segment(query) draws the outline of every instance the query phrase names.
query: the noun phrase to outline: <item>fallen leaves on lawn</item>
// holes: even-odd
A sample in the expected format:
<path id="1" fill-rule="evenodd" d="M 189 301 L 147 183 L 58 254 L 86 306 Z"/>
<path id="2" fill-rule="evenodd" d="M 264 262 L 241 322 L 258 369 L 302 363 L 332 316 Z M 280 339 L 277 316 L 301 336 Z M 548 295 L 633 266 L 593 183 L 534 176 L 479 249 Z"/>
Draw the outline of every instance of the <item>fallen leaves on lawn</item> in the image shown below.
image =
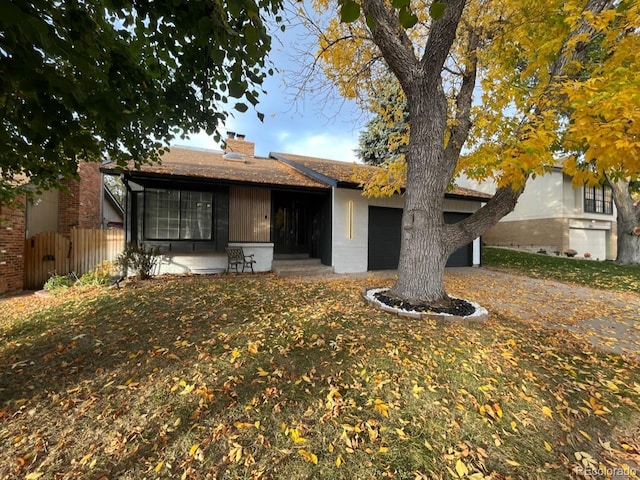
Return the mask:
<path id="1" fill-rule="evenodd" d="M 467 479 L 550 478 L 568 476 L 581 467 L 601 464 L 633 471 L 640 455 L 635 433 L 622 430 L 622 426 L 639 423 L 640 373 L 632 359 L 597 352 L 582 338 L 543 326 L 564 324 L 569 315 L 574 323 L 596 311 L 596 299 L 579 309 L 565 308 L 561 318 L 520 291 L 518 285 L 470 285 L 455 275 L 447 277 L 451 294 L 476 300 L 499 314 L 485 324 L 463 324 L 444 321 L 401 319 L 367 308 L 358 296 L 363 287 L 385 282 L 372 279 L 298 283 L 265 276 L 159 278 L 117 290 L 63 294 L 34 309 L 22 309 L 2 326 L 0 385 L 0 478 L 185 478 L 463 478 Z M 603 305 L 600 314 L 625 315 L 625 307 Z"/>

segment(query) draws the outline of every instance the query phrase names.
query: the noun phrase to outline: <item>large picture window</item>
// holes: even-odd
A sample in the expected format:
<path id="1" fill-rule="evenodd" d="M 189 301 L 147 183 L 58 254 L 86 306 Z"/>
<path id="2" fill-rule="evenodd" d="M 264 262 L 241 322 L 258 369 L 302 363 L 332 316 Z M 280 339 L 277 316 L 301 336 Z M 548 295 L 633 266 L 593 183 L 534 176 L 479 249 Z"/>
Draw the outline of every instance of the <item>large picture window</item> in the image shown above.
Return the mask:
<path id="1" fill-rule="evenodd" d="M 213 206 L 213 194 L 209 192 L 201 192 L 177 190 L 156 189 L 148 188 L 145 192 L 145 199 L 144 238 L 150 240 L 212 240 Z"/>
<path id="2" fill-rule="evenodd" d="M 584 212 L 611 214 L 613 213 L 613 207 L 612 192 L 609 186 L 596 186 L 594 187 L 584 186 Z"/>

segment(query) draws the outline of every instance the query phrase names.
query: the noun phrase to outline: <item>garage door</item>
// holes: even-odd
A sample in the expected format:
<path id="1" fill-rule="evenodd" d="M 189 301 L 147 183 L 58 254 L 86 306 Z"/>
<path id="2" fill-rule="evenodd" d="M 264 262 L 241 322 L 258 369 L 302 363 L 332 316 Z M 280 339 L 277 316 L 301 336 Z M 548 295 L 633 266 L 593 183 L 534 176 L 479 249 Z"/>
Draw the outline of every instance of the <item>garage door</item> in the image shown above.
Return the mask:
<path id="1" fill-rule="evenodd" d="M 401 239 L 402 209 L 369 206 L 369 222 L 368 227 L 369 231 L 368 244 L 368 270 L 395 269 L 398 265 Z M 462 247 L 452 254 L 447 263 L 447 267 L 472 266 L 472 243 Z M 450 223 L 455 223 L 469 215 L 467 214 L 445 212 L 445 222 Z"/>
<path id="2" fill-rule="evenodd" d="M 597 230 L 577 228 L 570 228 L 569 248 L 577 250 L 579 258 L 583 256 L 585 252 L 591 253 L 592 258 L 602 260 L 606 259 L 606 230 Z"/>

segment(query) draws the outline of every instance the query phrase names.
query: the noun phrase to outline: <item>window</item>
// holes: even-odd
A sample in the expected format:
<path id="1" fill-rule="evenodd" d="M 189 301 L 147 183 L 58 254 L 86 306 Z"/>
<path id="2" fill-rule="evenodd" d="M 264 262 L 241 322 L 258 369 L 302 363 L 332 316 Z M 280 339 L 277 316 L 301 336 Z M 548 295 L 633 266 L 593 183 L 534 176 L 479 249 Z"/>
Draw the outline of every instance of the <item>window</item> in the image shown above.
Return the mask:
<path id="1" fill-rule="evenodd" d="M 612 190 L 607 186 L 596 186 L 594 187 L 584 186 L 584 212 L 612 214 L 613 212 Z"/>
<path id="2" fill-rule="evenodd" d="M 201 192 L 158 189 L 145 189 L 145 220 L 144 230 L 146 239 L 155 240 L 212 240 L 213 203 L 213 196 L 211 192 Z"/>

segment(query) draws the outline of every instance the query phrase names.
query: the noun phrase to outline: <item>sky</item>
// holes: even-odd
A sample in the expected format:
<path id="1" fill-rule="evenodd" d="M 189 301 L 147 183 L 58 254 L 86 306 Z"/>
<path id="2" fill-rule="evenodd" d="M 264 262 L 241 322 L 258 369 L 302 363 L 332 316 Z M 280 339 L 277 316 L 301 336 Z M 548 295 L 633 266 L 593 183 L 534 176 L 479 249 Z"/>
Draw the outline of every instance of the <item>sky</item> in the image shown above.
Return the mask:
<path id="1" fill-rule="evenodd" d="M 294 101 L 294 89 L 286 87 L 286 83 L 292 83 L 292 75 L 301 68 L 300 49 L 315 50 L 315 41 L 303 27 L 289 24 L 284 34 L 279 29 L 274 33 L 273 48 L 268 57 L 278 69 L 274 76 L 268 78 L 263 86 L 267 93 L 260 96 L 257 110 L 265 114 L 261 123 L 252 107 L 244 113 L 235 112 L 227 121 L 221 132 L 225 138 L 228 131 L 244 134 L 247 141 L 254 142 L 256 156 L 267 156 L 271 152 L 290 153 L 351 162 L 358 161 L 354 151 L 358 143 L 358 133 L 365 121 L 363 116 L 354 102 L 346 101 L 335 93 L 328 96 L 304 93 Z M 220 145 L 203 131 L 187 140 L 176 140 L 174 144 L 210 149 L 221 149 Z"/>

